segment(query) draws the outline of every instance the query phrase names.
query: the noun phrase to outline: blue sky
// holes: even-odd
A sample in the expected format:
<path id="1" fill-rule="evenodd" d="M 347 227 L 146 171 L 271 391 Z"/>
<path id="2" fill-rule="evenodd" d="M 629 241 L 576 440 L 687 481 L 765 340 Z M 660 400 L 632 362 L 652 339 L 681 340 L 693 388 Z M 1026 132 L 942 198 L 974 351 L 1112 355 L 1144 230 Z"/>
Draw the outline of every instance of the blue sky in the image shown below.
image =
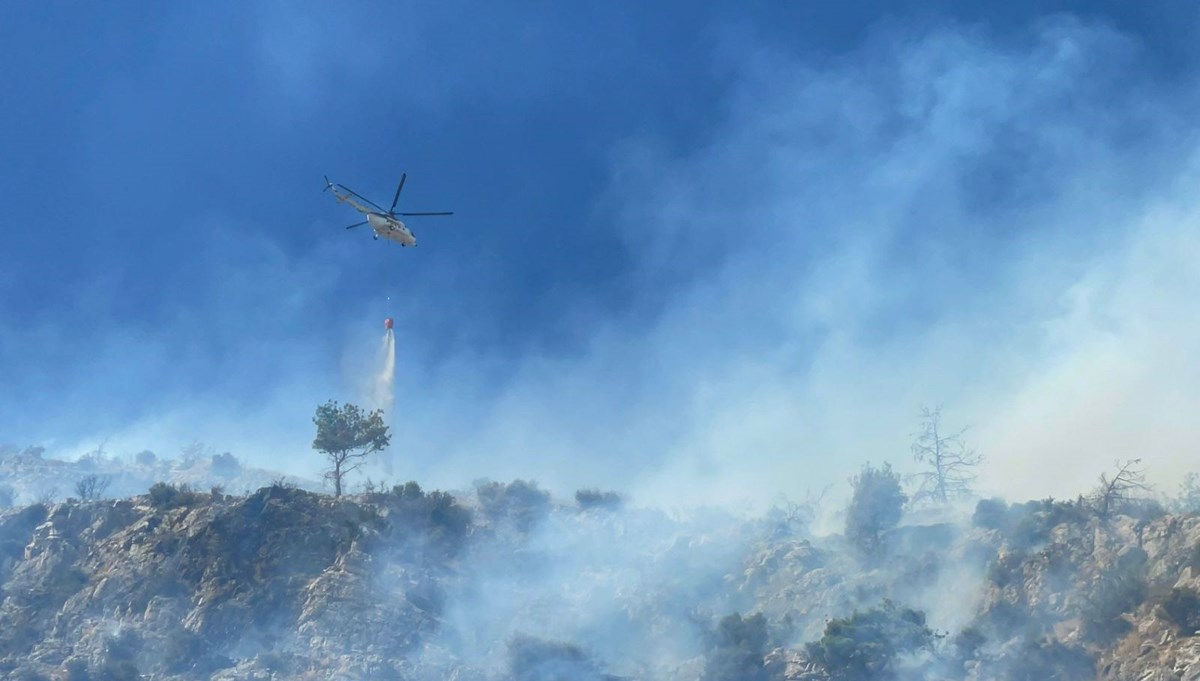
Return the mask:
<path id="1" fill-rule="evenodd" d="M 0 185 L 6 187 L 0 263 L 0 441 L 43 444 L 64 456 L 90 449 L 173 451 L 195 439 L 261 464 L 314 475 L 310 415 L 325 398 L 358 401 L 383 316 L 397 318 L 396 475 L 452 486 L 480 477 L 533 477 L 553 486 L 611 485 L 645 496 L 733 500 L 757 491 L 796 493 L 844 477 L 865 459 L 903 462 L 921 404 L 944 401 L 950 422 L 972 425 L 992 489 L 1071 494 L 1117 457 L 1144 456 L 1165 475 L 1194 457 L 1189 413 L 1200 401 L 1191 308 L 1196 128 L 1200 14 L 1193 3 L 1002 3 L 956 11 L 957 3 L 662 3 L 354 4 L 261 2 L 158 6 L 7 3 L 0 10 Z M 401 172 L 410 173 L 401 205 L 409 210 L 455 210 L 455 217 L 412 220 L 421 245 L 410 252 L 340 229 L 356 217 L 320 191 L 323 174 L 385 202 Z M 1029 472 L 1048 459 L 1064 462 L 1054 480 Z"/>

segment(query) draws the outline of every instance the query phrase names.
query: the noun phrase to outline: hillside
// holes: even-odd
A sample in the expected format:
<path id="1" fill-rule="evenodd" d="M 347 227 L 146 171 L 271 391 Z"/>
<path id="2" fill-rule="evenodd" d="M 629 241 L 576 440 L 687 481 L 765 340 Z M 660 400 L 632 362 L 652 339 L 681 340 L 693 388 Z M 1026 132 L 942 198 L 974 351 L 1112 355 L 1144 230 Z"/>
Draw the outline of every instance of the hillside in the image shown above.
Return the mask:
<path id="1" fill-rule="evenodd" d="M 154 483 L 162 481 L 208 490 L 214 487 L 245 494 L 278 481 L 307 488 L 317 488 L 317 483 L 263 469 L 246 466 L 230 453 L 217 453 L 199 442 L 185 446 L 178 457 L 161 457 L 150 451 L 143 451 L 131 457 L 108 456 L 101 448 L 71 461 L 48 456 L 42 447 L 21 447 L 0 444 L 0 506 L 16 504 L 49 503 L 72 497 L 80 498 L 76 487 L 90 478 L 95 496 L 124 497 L 143 493 Z"/>
<path id="2" fill-rule="evenodd" d="M 1200 517 L 1146 512 L 1100 518 L 1081 502 L 980 503 L 969 520 L 900 526 L 887 534 L 886 556 L 867 562 L 842 536 L 814 537 L 785 513 L 742 519 L 711 510 L 683 516 L 623 507 L 615 496 L 581 492 L 575 503 L 558 503 L 534 484 L 482 484 L 471 494 L 424 493 L 414 482 L 393 490 L 339 499 L 278 484 L 239 497 L 157 484 L 149 494 L 116 500 L 27 505 L 0 510 L 0 673 L 11 679 L 477 679 L 566 680 L 613 678 L 722 681 L 740 679 L 1200 679 Z"/>

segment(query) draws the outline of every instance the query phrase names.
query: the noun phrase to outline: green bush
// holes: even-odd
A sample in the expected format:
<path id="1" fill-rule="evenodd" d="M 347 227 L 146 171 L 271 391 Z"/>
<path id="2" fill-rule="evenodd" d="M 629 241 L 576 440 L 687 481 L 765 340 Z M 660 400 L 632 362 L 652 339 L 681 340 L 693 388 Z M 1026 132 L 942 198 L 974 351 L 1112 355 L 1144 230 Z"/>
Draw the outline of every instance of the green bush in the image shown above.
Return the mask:
<path id="1" fill-rule="evenodd" d="M 623 500 L 620 495 L 614 492 L 602 492 L 597 489 L 580 489 L 575 494 L 575 500 L 580 509 L 585 510 L 591 509 L 616 510 L 620 508 L 623 504 Z"/>
<path id="2" fill-rule="evenodd" d="M 768 640 L 766 621 L 761 613 L 745 618 L 736 613 L 722 619 L 711 637 L 711 647 L 706 656 L 702 681 L 765 681 L 767 677 L 764 662 Z"/>
<path id="3" fill-rule="evenodd" d="M 213 474 L 227 479 L 235 477 L 240 473 L 242 467 L 238 459 L 228 452 L 211 456 L 210 469 Z"/>
<path id="4" fill-rule="evenodd" d="M 897 677 L 897 662 L 901 657 L 932 648 L 935 637 L 934 632 L 926 626 L 924 613 L 885 600 L 881 605 L 864 612 L 856 611 L 850 617 L 833 620 L 827 623 L 822 639 L 805 645 L 808 658 L 821 667 L 832 681 L 885 681 Z"/>
<path id="5" fill-rule="evenodd" d="M 395 485 L 388 494 L 382 495 L 380 499 L 394 517 L 393 527 L 401 526 L 422 532 L 435 542 L 452 551 L 459 547 L 466 535 L 471 523 L 471 512 L 459 504 L 452 494 L 436 491 L 425 493 L 416 482 L 411 481 L 403 485 Z"/>
<path id="6" fill-rule="evenodd" d="M 539 490 L 536 483 L 518 479 L 508 484 L 493 482 L 483 483 L 477 486 L 476 492 L 485 516 L 494 522 L 508 520 L 519 530 L 524 532 L 529 530 L 548 514 L 550 507 L 549 493 Z"/>
<path id="7" fill-rule="evenodd" d="M 1008 528 L 1008 505 L 1000 498 L 980 500 L 976 505 L 972 518 L 972 525 L 981 529 L 1004 530 Z"/>
<path id="8" fill-rule="evenodd" d="M 1028 550 L 1049 542 L 1051 531 L 1061 524 L 1081 525 L 1089 521 L 1091 512 L 1085 500 L 1081 498 L 1071 501 L 1059 501 L 1051 498 L 1011 505 L 1008 509 L 1007 532 L 1010 545 L 1017 549 Z"/>
<path id="9" fill-rule="evenodd" d="M 150 505 L 159 510 L 164 510 L 195 505 L 203 499 L 204 495 L 191 489 L 189 485 L 185 484 L 176 485 L 163 482 L 157 482 L 149 490 Z"/>
<path id="10" fill-rule="evenodd" d="M 847 539 L 863 556 L 873 560 L 879 558 L 884 550 L 884 538 L 887 532 L 896 527 L 901 517 L 907 498 L 901 488 L 899 476 L 894 472 L 889 464 L 885 463 L 882 467 L 877 469 L 868 464 L 851 481 L 854 490 L 851 502 L 847 510 L 845 535 Z"/>

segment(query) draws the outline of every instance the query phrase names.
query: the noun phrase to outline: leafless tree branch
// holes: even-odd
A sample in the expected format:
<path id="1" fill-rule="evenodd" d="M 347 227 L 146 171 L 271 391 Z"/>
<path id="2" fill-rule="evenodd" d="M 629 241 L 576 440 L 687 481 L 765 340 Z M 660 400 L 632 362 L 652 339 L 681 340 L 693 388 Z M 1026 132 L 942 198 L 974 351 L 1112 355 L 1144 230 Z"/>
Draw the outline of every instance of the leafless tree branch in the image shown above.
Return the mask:
<path id="1" fill-rule="evenodd" d="M 928 501 L 936 503 L 945 503 L 951 499 L 969 495 L 973 484 L 977 477 L 974 471 L 983 461 L 983 456 L 967 446 L 963 437 L 968 427 L 947 435 L 943 432 L 941 422 L 941 407 L 922 407 L 922 430 L 915 437 L 911 450 L 916 461 L 927 466 L 927 470 L 915 474 L 912 478 L 918 481 L 917 491 L 913 495 L 913 502 Z"/>

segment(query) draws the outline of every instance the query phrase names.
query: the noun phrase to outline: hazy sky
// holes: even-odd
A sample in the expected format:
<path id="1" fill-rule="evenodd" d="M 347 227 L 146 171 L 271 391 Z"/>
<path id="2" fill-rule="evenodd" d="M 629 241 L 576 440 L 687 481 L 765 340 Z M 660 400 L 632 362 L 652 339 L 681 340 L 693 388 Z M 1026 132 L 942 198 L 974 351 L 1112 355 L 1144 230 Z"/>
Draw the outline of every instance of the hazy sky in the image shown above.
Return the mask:
<path id="1" fill-rule="evenodd" d="M 5 199 L 0 237 L 0 443 L 42 444 L 63 457 L 106 443 L 109 453 L 173 452 L 194 439 L 260 464 L 315 477 L 311 414 L 323 400 L 361 401 L 385 315 L 396 317 L 395 477 L 453 487 L 479 477 L 530 477 L 563 491 L 594 484 L 682 502 L 738 499 L 840 484 L 865 460 L 909 466 L 908 446 L 922 404 L 944 403 L 947 426 L 972 425 L 968 438 L 987 458 L 984 488 L 1020 497 L 1078 493 L 1117 458 L 1143 457 L 1164 484 L 1196 465 L 1200 398 L 1200 221 L 1197 107 L 1200 90 L 1200 5 L 1184 2 L 1007 2 L 960 12 L 955 2 L 831 3 L 276 3 L 121 4 L 5 3 L 0 8 L 0 184 Z M 409 251 L 342 228 L 358 218 L 321 191 L 323 174 L 383 203 L 407 171 L 403 210 L 455 210 L 455 217 L 411 220 L 421 246 Z"/>

